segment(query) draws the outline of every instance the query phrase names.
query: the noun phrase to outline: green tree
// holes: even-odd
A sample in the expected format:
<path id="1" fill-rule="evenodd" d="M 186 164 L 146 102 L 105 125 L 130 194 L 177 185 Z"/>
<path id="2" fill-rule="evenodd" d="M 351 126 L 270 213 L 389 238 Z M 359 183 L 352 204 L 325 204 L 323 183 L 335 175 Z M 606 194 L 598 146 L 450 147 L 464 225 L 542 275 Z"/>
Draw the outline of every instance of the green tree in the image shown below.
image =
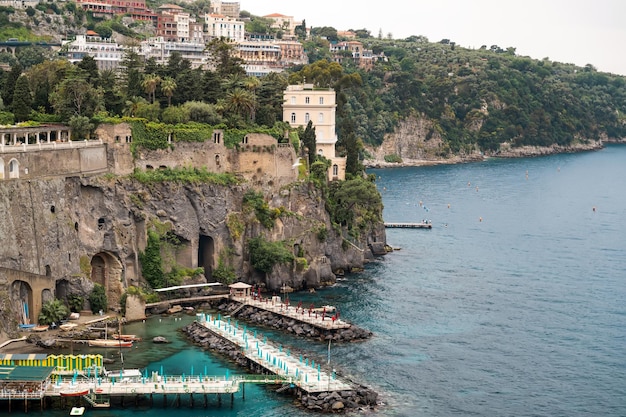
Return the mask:
<path id="1" fill-rule="evenodd" d="M 156 99 L 156 93 L 157 87 L 161 81 L 161 79 L 158 75 L 154 74 L 146 74 L 142 80 L 141 85 L 144 91 L 147 95 L 150 103 L 154 103 Z"/>
<path id="2" fill-rule="evenodd" d="M 316 141 L 316 134 L 315 127 L 310 119 L 301 137 L 302 145 L 307 149 L 308 153 L 308 165 L 310 168 L 315 161 L 317 156 Z"/>
<path id="3" fill-rule="evenodd" d="M 248 246 L 250 257 L 251 265 L 260 272 L 269 273 L 275 265 L 293 262 L 294 256 L 292 252 L 287 246 L 285 242 L 270 242 L 260 237 L 249 239 Z"/>
<path id="4" fill-rule="evenodd" d="M 18 78 L 14 91 L 12 106 L 13 113 L 17 122 L 28 120 L 31 112 L 32 99 L 27 77 L 23 75 Z"/>
<path id="5" fill-rule="evenodd" d="M 177 87 L 176 81 L 171 77 L 167 76 L 162 80 L 161 85 L 161 90 L 168 100 L 168 107 L 171 106 L 171 99 Z"/>
<path id="6" fill-rule="evenodd" d="M 102 311 L 106 312 L 108 309 L 108 302 L 105 289 L 102 285 L 96 283 L 88 298 L 92 312 L 95 314 L 102 310 Z"/>
<path id="7" fill-rule="evenodd" d="M 257 104 L 254 96 L 251 92 L 241 88 L 237 88 L 226 95 L 226 109 L 242 117 L 252 120 Z"/>
<path id="8" fill-rule="evenodd" d="M 217 73 L 221 77 L 225 77 L 232 74 L 237 74 L 246 75 L 243 66 L 244 61 L 240 58 L 236 57 L 233 52 L 234 46 L 222 39 L 213 39 L 207 46 L 206 48 L 211 57 Z"/>
<path id="9" fill-rule="evenodd" d="M 93 87 L 86 79 L 80 71 L 70 74 L 70 75 L 60 83 L 50 97 L 51 102 L 57 114 L 61 115 L 64 120 L 68 120 L 73 116 L 81 116 L 92 117 L 96 111 L 102 108 L 102 91 Z"/>
<path id="10" fill-rule="evenodd" d="M 16 56 L 24 70 L 41 63 L 46 61 L 48 53 L 44 48 L 37 46 L 29 46 L 31 47 L 19 48 L 16 52 Z"/>
<path id="11" fill-rule="evenodd" d="M 135 51 L 128 47 L 122 62 L 122 72 L 124 87 L 123 91 L 125 91 L 127 100 L 129 97 L 141 96 L 143 92 L 141 72 L 140 72 L 143 66 L 142 58 Z"/>
<path id="12" fill-rule="evenodd" d="M 99 73 L 97 65 L 95 58 L 90 55 L 85 55 L 82 60 L 76 66 L 86 72 L 86 79 L 89 83 L 93 85 L 98 82 L 99 78 Z"/>
<path id="13" fill-rule="evenodd" d="M 2 93 L 2 97 L 4 105 L 8 107 L 12 104 L 12 101 L 14 96 L 14 92 L 16 85 L 18 79 L 22 73 L 22 67 L 19 63 L 15 63 L 17 64 L 12 65 L 8 75 L 5 79 L 3 88 Z"/>
<path id="14" fill-rule="evenodd" d="M 69 121 L 69 125 L 72 131 L 72 140 L 81 140 L 88 139 L 91 131 L 95 126 L 90 122 L 90 118 L 85 116 L 75 115 L 70 117 Z"/>
<path id="15" fill-rule="evenodd" d="M 160 252 L 161 244 L 159 235 L 154 231 L 150 230 L 148 233 L 148 237 L 145 251 L 140 253 L 139 258 L 142 270 L 142 275 L 153 289 L 161 288 L 164 283 L 164 274 L 162 266 L 162 260 Z"/>

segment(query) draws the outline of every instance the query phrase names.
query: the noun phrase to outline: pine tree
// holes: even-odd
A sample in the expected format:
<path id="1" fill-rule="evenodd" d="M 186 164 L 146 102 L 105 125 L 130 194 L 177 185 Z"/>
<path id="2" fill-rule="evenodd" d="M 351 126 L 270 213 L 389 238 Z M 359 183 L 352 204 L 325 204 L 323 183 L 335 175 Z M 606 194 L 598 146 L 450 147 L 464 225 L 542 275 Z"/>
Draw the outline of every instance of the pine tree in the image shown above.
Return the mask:
<path id="1" fill-rule="evenodd" d="M 32 109 L 32 100 L 31 93 L 28 82 L 28 79 L 24 75 L 19 77 L 15 86 L 12 102 L 12 109 L 15 116 L 15 120 L 18 122 L 28 120 Z"/>

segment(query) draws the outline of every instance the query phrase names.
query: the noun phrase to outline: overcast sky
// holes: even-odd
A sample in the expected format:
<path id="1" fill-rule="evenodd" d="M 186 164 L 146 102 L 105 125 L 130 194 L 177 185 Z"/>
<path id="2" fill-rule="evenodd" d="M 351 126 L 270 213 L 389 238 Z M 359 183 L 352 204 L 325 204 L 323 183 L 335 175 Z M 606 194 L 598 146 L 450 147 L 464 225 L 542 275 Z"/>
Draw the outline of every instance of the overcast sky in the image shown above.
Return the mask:
<path id="1" fill-rule="evenodd" d="M 381 29 L 384 36 L 390 33 L 396 38 L 405 38 L 411 35 L 424 35 L 432 42 L 448 39 L 463 47 L 474 48 L 497 45 L 502 48 L 515 47 L 517 55 L 581 65 L 591 64 L 600 71 L 626 75 L 626 0 L 400 0 L 382 1 L 332 0 L 240 0 L 241 9 L 259 16 L 275 13 L 292 16 L 297 20 L 305 19 L 308 27 L 332 26 L 338 30 L 357 29 L 367 29 L 376 37 Z"/>

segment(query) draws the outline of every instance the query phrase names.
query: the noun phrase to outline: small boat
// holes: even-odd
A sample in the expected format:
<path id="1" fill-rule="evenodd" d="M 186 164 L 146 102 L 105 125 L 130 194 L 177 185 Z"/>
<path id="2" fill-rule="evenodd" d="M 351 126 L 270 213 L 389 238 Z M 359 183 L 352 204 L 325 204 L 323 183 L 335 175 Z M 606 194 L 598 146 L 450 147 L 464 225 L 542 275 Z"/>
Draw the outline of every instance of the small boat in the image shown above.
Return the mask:
<path id="1" fill-rule="evenodd" d="M 70 414 L 72 416 L 81 416 L 83 415 L 85 411 L 85 407 L 72 407 Z"/>
<path id="2" fill-rule="evenodd" d="M 120 340 L 100 339 L 96 339 L 94 340 L 90 340 L 87 344 L 91 347 L 106 347 L 117 348 L 122 347 L 129 348 L 133 346 L 133 342 L 131 341 Z"/>
<path id="3" fill-rule="evenodd" d="M 49 325 L 38 325 L 33 328 L 33 331 L 37 332 L 41 332 L 46 331 L 49 329 Z"/>
<path id="4" fill-rule="evenodd" d="M 141 337 L 131 334 L 115 334 L 114 333 L 113 338 L 117 340 L 128 341 L 140 341 L 142 340 Z"/>
<path id="5" fill-rule="evenodd" d="M 19 327 L 22 329 L 31 329 L 35 327 L 37 325 L 33 324 L 19 324 Z"/>
<path id="6" fill-rule="evenodd" d="M 75 329 L 79 325 L 75 323 L 65 323 L 59 326 L 59 328 L 63 331 L 69 331 Z"/>
<path id="7" fill-rule="evenodd" d="M 89 389 L 85 389 L 83 390 L 61 391 L 60 394 L 61 397 L 78 397 L 86 395 L 89 393 Z"/>

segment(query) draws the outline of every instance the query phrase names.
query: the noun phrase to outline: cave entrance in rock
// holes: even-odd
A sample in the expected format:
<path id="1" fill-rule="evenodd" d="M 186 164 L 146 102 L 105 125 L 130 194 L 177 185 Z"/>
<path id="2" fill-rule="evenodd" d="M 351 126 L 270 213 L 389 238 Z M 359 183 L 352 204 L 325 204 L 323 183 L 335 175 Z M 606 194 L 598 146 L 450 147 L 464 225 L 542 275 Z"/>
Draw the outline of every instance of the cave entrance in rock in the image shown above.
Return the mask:
<path id="1" fill-rule="evenodd" d="M 69 294 L 70 285 L 68 280 L 64 279 L 61 279 L 56 282 L 55 286 L 55 290 L 56 298 L 63 300 L 66 300 Z"/>
<path id="2" fill-rule="evenodd" d="M 35 317 L 35 311 L 33 311 L 33 294 L 31 286 L 26 281 L 15 280 L 11 286 L 11 299 L 14 306 L 14 310 L 20 312 L 19 317 L 19 323 L 22 324 L 28 325 L 37 323 L 37 317 Z"/>
<path id="3" fill-rule="evenodd" d="M 116 257 L 109 253 L 105 252 L 101 252 L 94 255 L 91 260 L 91 281 L 101 285 L 105 288 L 105 292 L 107 296 L 108 305 L 109 307 L 118 305 L 121 296 L 122 288 L 122 277 L 123 267 L 121 263 Z"/>
<path id="4" fill-rule="evenodd" d="M 204 277 L 208 279 L 212 277 L 212 272 L 214 268 L 214 251 L 215 251 L 213 238 L 209 236 L 200 235 L 198 247 L 198 267 L 204 267 Z"/>

